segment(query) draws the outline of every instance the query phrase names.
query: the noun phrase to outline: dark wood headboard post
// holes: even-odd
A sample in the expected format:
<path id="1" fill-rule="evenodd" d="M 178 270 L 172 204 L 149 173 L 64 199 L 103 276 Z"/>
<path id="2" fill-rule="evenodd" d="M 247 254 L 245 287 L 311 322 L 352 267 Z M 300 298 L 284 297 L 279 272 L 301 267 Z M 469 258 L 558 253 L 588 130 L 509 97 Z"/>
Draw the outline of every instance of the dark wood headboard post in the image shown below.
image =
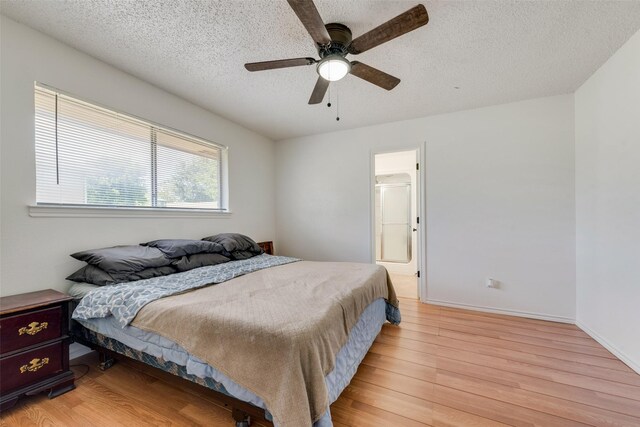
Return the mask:
<path id="1" fill-rule="evenodd" d="M 263 249 L 264 253 L 271 255 L 275 255 L 273 241 L 265 241 L 261 242 L 258 242 L 258 245 Z"/>

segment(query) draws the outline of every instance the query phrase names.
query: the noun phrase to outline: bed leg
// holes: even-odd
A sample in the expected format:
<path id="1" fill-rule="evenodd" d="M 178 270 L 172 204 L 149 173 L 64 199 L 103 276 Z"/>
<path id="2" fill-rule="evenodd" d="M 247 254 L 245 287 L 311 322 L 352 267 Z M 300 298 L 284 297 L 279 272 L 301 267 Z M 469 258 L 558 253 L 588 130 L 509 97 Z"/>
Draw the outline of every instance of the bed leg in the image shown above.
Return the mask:
<path id="1" fill-rule="evenodd" d="M 105 371 L 111 367 L 113 366 L 113 365 L 116 361 L 113 357 L 108 354 L 104 352 L 99 351 L 98 353 L 99 357 L 99 362 L 98 367 L 101 371 Z"/>
<path id="2" fill-rule="evenodd" d="M 232 411 L 232 415 L 235 421 L 236 425 L 236 427 L 249 427 L 250 425 L 250 415 L 245 412 L 239 409 L 233 407 Z"/>

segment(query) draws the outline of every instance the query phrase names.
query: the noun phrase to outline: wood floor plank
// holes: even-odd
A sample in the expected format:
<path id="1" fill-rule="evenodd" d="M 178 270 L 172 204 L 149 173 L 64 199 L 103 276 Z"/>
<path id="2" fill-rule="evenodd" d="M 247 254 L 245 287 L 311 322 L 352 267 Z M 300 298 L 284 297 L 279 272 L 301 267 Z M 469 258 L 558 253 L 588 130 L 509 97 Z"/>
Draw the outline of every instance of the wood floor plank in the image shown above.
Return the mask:
<path id="1" fill-rule="evenodd" d="M 598 344 L 593 342 L 589 346 L 582 343 L 576 344 L 557 335 L 552 338 L 541 338 L 525 334 L 496 331 L 477 327 L 457 325 L 450 323 L 444 322 L 440 324 L 440 331 L 447 330 L 460 332 L 499 339 L 505 341 L 509 341 L 534 345 L 547 348 L 558 349 L 605 358 L 617 360 L 617 358 L 607 350 Z"/>
<path id="2" fill-rule="evenodd" d="M 576 352 L 540 346 L 533 344 L 500 339 L 501 338 L 490 337 L 448 330 L 440 330 L 439 335 L 445 337 L 452 338 L 469 343 L 469 347 L 473 343 L 477 343 L 491 345 L 544 356 L 587 364 L 625 372 L 629 372 L 630 368 L 617 359 L 613 359 Z"/>
<path id="3" fill-rule="evenodd" d="M 42 408 L 57 419 L 58 421 L 55 425 L 74 426 L 107 426 L 108 424 L 107 420 L 92 420 L 86 413 L 84 414 L 80 411 L 75 411 L 78 405 L 72 406 L 74 407 L 68 405 L 69 399 L 64 402 L 60 402 L 46 398 L 42 400 Z"/>
<path id="4" fill-rule="evenodd" d="M 584 336 L 588 337 L 588 335 L 574 324 L 554 322 L 543 320 L 498 314 L 455 308 L 434 306 L 429 304 L 422 304 L 412 300 L 401 300 L 401 311 L 410 315 L 424 315 L 424 314 L 446 318 L 452 318 L 465 319 L 482 322 L 493 323 L 500 325 L 519 327 L 524 327 L 536 330 L 543 330 L 552 331 L 556 333 L 564 333 L 575 336 Z"/>
<path id="5" fill-rule="evenodd" d="M 422 352 L 406 349 L 401 349 L 397 347 L 378 342 L 374 342 L 369 351 L 369 352 L 397 359 L 404 361 L 435 368 L 436 366 L 436 357 Z"/>
<path id="6" fill-rule="evenodd" d="M 433 326 L 442 327 L 446 328 L 448 324 L 479 328 L 496 333 L 502 332 L 527 336 L 563 342 L 599 348 L 599 344 L 585 334 L 584 333 L 579 336 L 573 331 L 567 331 L 555 328 L 552 330 L 547 329 L 542 331 L 537 328 L 524 327 L 520 325 L 516 326 L 480 321 L 469 319 L 462 319 L 451 316 L 446 316 L 439 315 L 436 319 L 432 316 L 423 314 L 413 315 L 407 315 L 403 313 L 402 318 L 403 322 L 422 324 L 426 322 Z"/>
<path id="7" fill-rule="evenodd" d="M 563 336 L 556 334 L 549 334 L 543 333 L 531 335 L 531 333 L 523 333 L 520 329 L 515 332 L 506 332 L 504 328 L 500 330 L 486 328 L 465 324 L 453 323 L 444 321 L 426 320 L 422 323 L 406 322 L 404 326 L 412 330 L 423 332 L 434 333 L 433 328 L 437 328 L 441 332 L 445 330 L 470 334 L 482 337 L 489 337 L 503 340 L 540 346 L 541 347 L 557 349 L 574 352 L 606 358 L 616 359 L 614 355 L 591 339 L 587 345 L 583 339 Z M 513 331 L 517 330 L 513 328 L 507 328 Z M 577 344 L 574 340 L 580 340 Z M 428 322 L 427 327 L 423 324 Z"/>
<path id="8" fill-rule="evenodd" d="M 443 405 L 435 404 L 433 407 L 433 427 L 457 427 L 461 426 L 472 427 L 506 427 L 509 425 L 496 421 L 492 420 L 473 414 L 448 407 Z"/>
<path id="9" fill-rule="evenodd" d="M 175 388 L 146 374 L 141 371 L 128 369 L 122 365 L 115 365 L 108 374 L 94 380 L 105 387 L 114 387 L 129 401 L 147 409 L 152 410 L 177 423 L 187 425 L 195 422 L 192 418 L 184 415 L 186 407 L 194 408 L 193 398 L 189 398 L 174 392 Z M 214 411 L 213 404 L 206 413 L 210 419 L 227 420 L 231 412 L 221 408 Z M 139 384 L 145 384 L 145 393 L 139 393 Z M 157 402 L 164 400 L 164 405 L 157 406 Z M 163 399 L 168 395 L 172 395 L 172 399 Z M 209 405 L 200 404 L 201 408 Z M 136 374 L 131 375 L 132 371 Z"/>
<path id="10" fill-rule="evenodd" d="M 201 405 L 188 404 L 179 410 L 179 415 L 190 421 L 187 423 L 179 423 L 179 425 L 199 425 L 203 426 L 208 425 L 218 425 L 222 426 L 230 424 L 231 412 L 222 410 L 214 405 L 205 406 Z"/>
<path id="11" fill-rule="evenodd" d="M 430 306 L 427 304 L 422 304 L 417 308 L 414 304 L 402 304 L 401 311 L 410 315 L 435 315 L 443 319 L 451 319 L 470 320 L 476 322 L 490 323 L 496 325 L 516 327 L 524 327 L 533 330 L 545 331 L 572 336 L 590 337 L 574 324 L 554 322 L 544 320 L 527 318 L 521 317 L 495 314 L 469 310 L 463 310 L 455 308 L 442 307 L 435 311 L 430 309 L 424 310 L 424 306 Z"/>
<path id="12" fill-rule="evenodd" d="M 426 381 L 435 382 L 436 368 L 399 359 L 371 352 L 369 352 L 361 364 L 384 369 L 388 371 L 408 376 L 412 376 L 420 378 Z"/>
<path id="13" fill-rule="evenodd" d="M 370 383 L 412 396 L 418 397 L 422 399 L 452 407 L 456 409 L 465 410 L 457 402 L 453 402 L 446 399 L 442 399 L 439 395 L 437 384 L 431 383 L 415 378 L 396 375 L 390 375 L 382 369 L 373 368 L 366 366 L 361 366 L 358 371 L 357 378 L 361 381 Z M 498 418 L 486 417 L 501 422 L 505 420 L 510 420 L 506 423 L 512 423 L 516 420 L 529 420 L 534 419 L 542 421 L 537 425 L 562 426 L 569 425 L 566 419 L 561 419 L 553 415 L 533 410 L 529 408 L 524 408 L 517 405 L 502 401 L 503 405 L 498 404 L 494 402 L 495 399 L 486 399 L 486 395 L 482 406 L 487 407 L 496 406 L 504 408 L 509 406 L 509 417 L 505 417 L 500 414 Z M 519 422 L 513 425 L 526 425 Z M 584 424 L 578 423 L 574 425 L 582 425 Z M 487 415 L 491 415 L 490 411 Z"/>
<path id="14" fill-rule="evenodd" d="M 412 331 L 406 329 L 383 326 L 382 334 L 407 338 L 438 345 L 439 351 L 449 349 L 453 352 L 466 351 L 487 356 L 489 358 L 501 358 L 511 361 L 546 368 L 551 368 L 569 373 L 573 373 L 623 384 L 640 387 L 640 376 L 634 372 L 616 370 L 585 364 L 570 360 L 562 360 L 547 356 L 548 352 L 541 354 L 534 354 L 529 352 L 510 349 L 499 346 L 475 343 L 471 346 L 465 341 Z"/>
<path id="15" fill-rule="evenodd" d="M 436 336 L 440 333 L 440 326 L 432 326 L 407 322 L 405 323 L 401 323 L 403 329 L 410 330 L 427 334 L 430 334 Z"/>
<path id="16" fill-rule="evenodd" d="M 482 396 L 453 388 L 443 386 L 436 384 L 434 387 L 435 394 L 433 399 L 440 404 L 512 426 L 523 427 L 529 427 L 533 426 L 542 427 L 584 427 L 589 425 L 582 423 L 555 416 L 510 403 Z"/>
<path id="17" fill-rule="evenodd" d="M 525 364 L 494 356 L 488 356 L 459 349 L 454 350 L 446 347 L 438 346 L 436 352 L 432 354 L 433 346 L 411 339 L 404 339 L 394 336 L 382 334 L 376 339 L 376 343 L 380 343 L 421 352 L 437 356 L 436 363 L 436 369 L 431 369 L 432 373 L 438 369 L 444 369 L 441 362 L 450 360 L 470 363 L 476 365 L 480 369 L 487 367 L 495 369 L 495 374 L 500 373 L 504 379 L 509 374 L 520 374 L 537 379 L 548 381 L 550 386 L 555 383 L 571 386 L 640 401 L 640 387 L 624 384 L 583 375 L 564 372 L 559 370 L 540 367 L 533 365 Z M 410 370 L 406 369 L 402 371 L 394 371 L 406 375 Z M 385 367 L 381 363 L 378 367 Z M 433 378 L 431 371 L 429 377 Z"/>
<path id="18" fill-rule="evenodd" d="M 189 402 L 189 404 L 202 408 L 199 412 L 209 414 L 215 412 L 216 416 L 212 418 L 219 420 L 215 424 L 224 425 L 230 418 L 231 408 L 219 401 L 215 392 L 190 381 L 185 381 L 169 373 L 154 368 L 137 361 L 127 359 L 123 359 L 120 364 L 128 366 L 131 371 L 142 372 L 149 377 L 159 379 L 144 389 L 147 390 L 150 388 L 159 391 L 161 396 L 172 396 L 176 395 Z M 257 408 L 251 413 L 252 425 L 259 426 L 269 426 L 273 424 L 265 419 L 263 410 Z M 189 414 L 194 413 L 192 408 Z"/>
<path id="19" fill-rule="evenodd" d="M 379 427 L 382 425 L 392 427 L 423 427 L 427 425 L 383 410 L 362 402 L 352 400 L 345 398 L 341 398 L 332 405 L 332 417 L 341 422 L 351 426 L 366 426 Z"/>
<path id="20" fill-rule="evenodd" d="M 427 313 L 435 313 L 443 315 L 453 314 L 458 315 L 462 314 L 480 319 L 494 319 L 497 321 L 517 322 L 523 324 L 546 326 L 563 329 L 581 331 L 576 325 L 569 323 L 556 322 L 538 319 L 479 311 L 467 309 L 455 308 L 450 307 L 419 303 L 416 299 L 398 298 L 402 301 L 401 310 L 426 312 Z"/>
<path id="21" fill-rule="evenodd" d="M 574 325 L 422 304 L 414 300 L 402 299 L 401 308 L 405 321 L 398 326 L 385 325 L 360 366 L 354 378 L 331 408 L 335 427 L 378 427 L 465 426 L 494 427 L 514 426 L 531 427 L 640 426 L 640 376 L 614 357 Z M 0 414 L 0 427 L 45 426 L 97 427 L 158 425 L 233 426 L 229 408 L 219 401 L 212 391 L 135 361 L 124 359 L 106 372 L 95 369 L 95 355 L 84 356 L 91 368 L 77 383 L 77 389 L 51 400 L 42 395 L 21 399 L 14 408 Z M 257 410 L 251 425 L 267 427 L 272 424 L 265 420 L 263 411 Z M 85 371 L 79 366 L 73 370 L 79 375 Z"/>
<path id="22" fill-rule="evenodd" d="M 619 382 L 593 377 L 593 372 L 586 369 L 581 373 L 576 373 L 562 369 L 564 368 L 553 361 L 548 362 L 551 367 L 540 366 L 499 357 L 491 356 L 460 350 L 455 350 L 445 347 L 440 347 L 438 351 L 439 360 L 443 358 L 471 363 L 478 365 L 494 368 L 503 372 L 520 374 L 548 381 L 582 388 L 599 392 L 632 399 L 640 400 L 640 387 Z M 610 375 L 612 371 L 605 373 Z"/>
<path id="23" fill-rule="evenodd" d="M 78 387 L 73 392 L 77 394 L 84 399 L 83 405 L 89 406 L 91 410 L 111 414 L 110 417 L 119 424 L 126 425 L 133 419 L 139 419 L 139 425 L 144 426 L 166 425 L 170 423 L 170 419 L 159 413 L 129 400 L 115 388 L 99 384 L 96 380 L 90 379 L 84 382 L 82 387 Z M 118 411 L 113 411 L 114 406 L 118 408 Z"/>
<path id="24" fill-rule="evenodd" d="M 97 423 L 92 422 L 90 418 L 84 417 L 80 411 L 72 410 L 64 404 L 53 404 L 44 396 L 38 396 L 33 399 L 37 401 L 35 405 L 27 403 L 23 401 L 18 403 L 16 408 L 9 414 L 0 416 L 0 426 L 4 427 L 15 426 L 45 425 L 54 426 L 86 426 L 90 427 L 94 426 L 98 427 L 107 426 L 104 421 Z M 24 406 L 29 404 L 29 408 Z"/>
<path id="25" fill-rule="evenodd" d="M 544 380 L 525 375 L 517 374 L 485 366 L 443 358 L 438 358 L 438 372 L 445 371 L 461 374 L 481 380 L 487 383 L 493 382 L 558 398 L 599 408 L 633 416 L 640 418 L 640 401 L 577 387 L 562 384 L 552 381 Z"/>
<path id="26" fill-rule="evenodd" d="M 639 418 L 590 406 L 548 396 L 514 387 L 507 386 L 499 383 L 491 383 L 472 377 L 447 371 L 439 370 L 436 378 L 437 384 L 470 392 L 476 394 L 549 414 L 553 416 L 560 417 L 593 426 L 612 426 L 637 427 Z"/>
<path id="27" fill-rule="evenodd" d="M 369 405 L 424 424 L 432 425 L 433 421 L 432 413 L 433 407 L 432 403 L 414 396 L 409 396 L 403 393 L 396 392 L 383 387 L 354 379 L 341 396 L 355 402 L 366 403 Z"/>

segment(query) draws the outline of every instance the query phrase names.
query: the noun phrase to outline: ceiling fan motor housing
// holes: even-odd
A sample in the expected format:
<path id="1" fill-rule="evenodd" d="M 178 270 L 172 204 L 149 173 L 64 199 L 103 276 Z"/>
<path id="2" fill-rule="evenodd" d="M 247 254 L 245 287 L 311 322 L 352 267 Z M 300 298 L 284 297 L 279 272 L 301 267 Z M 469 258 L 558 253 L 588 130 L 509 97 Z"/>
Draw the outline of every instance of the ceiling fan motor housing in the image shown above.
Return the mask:
<path id="1" fill-rule="evenodd" d="M 323 58 L 329 55 L 338 54 L 344 57 L 348 52 L 348 47 L 351 43 L 352 39 L 352 31 L 346 26 L 339 23 L 331 23 L 324 25 L 331 39 L 331 43 L 327 46 L 319 46 L 318 50 L 320 58 Z"/>

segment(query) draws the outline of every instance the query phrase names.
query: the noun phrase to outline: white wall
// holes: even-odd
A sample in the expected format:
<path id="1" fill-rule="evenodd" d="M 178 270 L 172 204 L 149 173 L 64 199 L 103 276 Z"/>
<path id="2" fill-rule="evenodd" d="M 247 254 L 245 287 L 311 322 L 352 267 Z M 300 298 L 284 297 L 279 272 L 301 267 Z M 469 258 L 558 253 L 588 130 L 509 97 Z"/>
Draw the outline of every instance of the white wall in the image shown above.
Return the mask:
<path id="1" fill-rule="evenodd" d="M 7 295 L 49 288 L 65 290 L 68 285 L 63 278 L 83 264 L 67 256 L 75 251 L 118 244 L 133 244 L 159 238 L 196 238 L 222 231 L 236 231 L 245 233 L 259 240 L 275 238 L 274 197 L 274 143 L 269 140 L 50 38 L 2 16 L 0 21 L 1 35 L 0 132 L 1 150 L 1 226 L 0 293 Z M 34 103 L 33 88 L 35 80 L 86 99 L 210 140 L 229 146 L 229 163 L 230 207 L 234 214 L 229 218 L 34 218 L 29 216 L 27 207 L 35 203 Z"/>
<path id="2" fill-rule="evenodd" d="M 282 141 L 276 143 L 276 214 L 279 253 L 317 260 L 345 260 L 367 262 L 371 261 L 370 210 L 370 152 L 418 147 L 426 141 L 426 255 L 428 300 L 546 316 L 560 320 L 573 320 L 575 315 L 575 212 L 574 189 L 574 115 L 572 95 L 563 95 L 406 121 Z M 488 275 L 502 282 L 501 289 L 485 289 L 484 280 Z"/>
<path id="3" fill-rule="evenodd" d="M 633 368 L 640 373 L 640 106 L 640 32 L 638 32 L 575 92 L 576 157 L 577 301 L 577 318 L 579 326 L 586 330 Z"/>

